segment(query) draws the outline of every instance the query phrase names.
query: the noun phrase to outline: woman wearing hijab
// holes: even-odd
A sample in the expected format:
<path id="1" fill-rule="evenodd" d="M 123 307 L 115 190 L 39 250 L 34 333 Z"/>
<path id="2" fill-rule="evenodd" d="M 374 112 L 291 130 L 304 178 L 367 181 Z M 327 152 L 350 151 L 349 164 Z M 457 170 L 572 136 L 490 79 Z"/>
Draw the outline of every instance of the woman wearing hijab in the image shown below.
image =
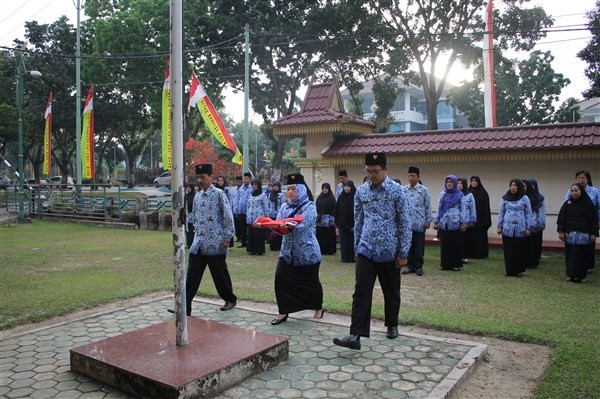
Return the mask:
<path id="1" fill-rule="evenodd" d="M 281 191 L 281 184 L 278 182 L 272 182 L 272 189 L 269 194 L 269 217 L 274 220 L 276 219 L 279 210 L 283 204 L 285 200 L 285 195 Z M 282 238 L 280 234 L 272 233 L 268 229 L 267 232 L 271 233 L 270 239 L 270 251 L 279 251 L 281 248 Z"/>
<path id="2" fill-rule="evenodd" d="M 462 263 L 468 263 L 470 258 L 472 257 L 472 250 L 470 246 L 472 240 L 471 239 L 472 231 L 476 222 L 476 207 L 474 197 L 468 190 L 469 186 L 466 178 L 463 177 L 458 179 L 457 183 L 458 185 L 458 189 L 463 193 L 463 197 L 461 200 L 465 212 L 464 219 L 466 222 L 466 229 L 463 244 L 463 256 Z"/>
<path id="3" fill-rule="evenodd" d="M 529 259 L 526 265 L 527 268 L 535 268 L 539 266 L 542 251 L 543 231 L 546 226 L 546 216 L 545 197 L 539 192 L 538 183 L 534 178 L 526 180 L 526 194 L 530 201 L 532 210 L 532 226 L 531 235 L 529 241 L 529 247 L 528 251 Z"/>
<path id="4" fill-rule="evenodd" d="M 356 191 L 353 181 L 349 180 L 343 181 L 343 189 L 339 195 L 336 203 L 335 220 L 336 225 L 339 231 L 339 235 L 341 255 L 341 263 L 353 263 L 355 258 L 354 245 L 354 198 Z"/>
<path id="5" fill-rule="evenodd" d="M 582 184 L 585 188 L 585 190 L 592 202 L 595 206 L 597 211 L 597 217 L 600 222 L 600 190 L 593 186 L 590 172 L 587 170 L 580 170 L 575 173 L 576 182 Z M 587 264 L 588 273 L 591 273 L 595 266 L 595 245 L 589 245 L 587 248 L 587 258 L 583 261 Z M 567 201 L 570 196 L 570 192 L 568 191 L 565 197 Z"/>
<path id="6" fill-rule="evenodd" d="M 248 234 L 247 251 L 252 255 L 263 255 L 265 251 L 265 234 L 263 230 L 254 226 L 254 221 L 259 217 L 265 217 L 269 215 L 269 207 L 267 195 L 262 190 L 262 181 L 259 179 L 255 179 L 251 181 L 252 192 L 248 199 L 246 219 L 248 230 Z"/>
<path id="7" fill-rule="evenodd" d="M 336 200 L 329 183 L 323 183 L 321 192 L 317 198 L 316 203 L 317 216 L 316 229 L 316 236 L 321 250 L 321 254 L 328 255 L 333 255 L 336 251 L 336 240 L 335 217 Z"/>
<path id="8" fill-rule="evenodd" d="M 591 245 L 595 245 L 595 241 L 598 234 L 598 221 L 596 208 L 585 189 L 584 184 L 576 183 L 571 186 L 569 199 L 563 203 L 558 215 L 557 224 L 557 230 L 559 234 L 559 239 L 565 243 L 565 256 L 567 281 L 578 282 L 585 282 L 588 270 L 585 262 L 587 258 L 587 248 Z"/>
<path id="9" fill-rule="evenodd" d="M 450 270 L 459 271 L 462 266 L 462 258 L 464 234 L 466 227 L 466 223 L 464 207 L 462 200 L 464 196 L 462 192 L 458 189 L 457 178 L 453 175 L 448 175 L 445 180 L 445 190 L 440 193 L 437 211 L 434 220 L 434 229 L 440 231 L 440 265 L 442 270 Z"/>
<path id="10" fill-rule="evenodd" d="M 184 200 L 187 217 L 186 240 L 186 248 L 190 248 L 193 242 L 194 237 L 193 212 L 193 207 L 194 199 L 196 192 L 194 185 L 190 183 L 185 185 L 185 191 Z"/>
<path id="11" fill-rule="evenodd" d="M 492 225 L 490 202 L 489 195 L 482 184 L 479 176 L 471 176 L 469 191 L 473 196 L 475 201 L 476 219 L 475 226 L 471 229 L 470 242 L 468 245 L 469 251 L 468 257 L 474 259 L 481 259 L 489 257 L 488 230 Z"/>
<path id="12" fill-rule="evenodd" d="M 531 205 L 529 199 L 525 194 L 524 184 L 521 179 L 514 178 L 510 181 L 507 193 L 502 197 L 498 216 L 497 233 L 502 235 L 506 276 L 521 277 L 525 269 L 527 258 L 526 254 L 528 238 L 531 234 L 532 216 Z"/>
<path id="13" fill-rule="evenodd" d="M 288 314 L 308 309 L 315 310 L 314 318 L 322 318 L 324 313 L 323 304 L 323 291 L 319 276 L 319 270 L 322 257 L 318 242 L 314 232 L 317 216 L 316 207 L 314 203 L 308 199 L 307 190 L 303 177 L 299 174 L 288 175 L 287 186 L 288 200 L 279 210 L 277 219 L 281 219 L 302 216 L 302 222 L 293 227 L 288 227 L 289 233 L 283 236 L 283 240 L 275 275 L 275 291 L 278 307 L 278 316 L 270 322 L 273 326 L 287 321 Z"/>

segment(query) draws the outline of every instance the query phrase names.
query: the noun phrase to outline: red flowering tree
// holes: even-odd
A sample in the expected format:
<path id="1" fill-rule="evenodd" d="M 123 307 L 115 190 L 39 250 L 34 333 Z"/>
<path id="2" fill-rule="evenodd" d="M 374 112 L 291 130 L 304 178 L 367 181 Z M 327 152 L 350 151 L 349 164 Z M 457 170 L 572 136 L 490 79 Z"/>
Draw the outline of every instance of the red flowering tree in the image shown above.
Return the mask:
<path id="1" fill-rule="evenodd" d="M 195 140 L 191 138 L 184 144 L 185 164 L 185 168 L 187 180 L 192 183 L 196 183 L 195 165 L 208 163 L 212 164 L 213 176 L 216 180 L 217 176 L 222 175 L 226 178 L 230 186 L 233 185 L 233 181 L 236 175 L 241 175 L 242 166 L 231 162 L 231 152 L 225 153 L 221 156 L 217 154 L 211 142 L 207 140 Z M 223 158 L 229 155 L 229 158 Z"/>

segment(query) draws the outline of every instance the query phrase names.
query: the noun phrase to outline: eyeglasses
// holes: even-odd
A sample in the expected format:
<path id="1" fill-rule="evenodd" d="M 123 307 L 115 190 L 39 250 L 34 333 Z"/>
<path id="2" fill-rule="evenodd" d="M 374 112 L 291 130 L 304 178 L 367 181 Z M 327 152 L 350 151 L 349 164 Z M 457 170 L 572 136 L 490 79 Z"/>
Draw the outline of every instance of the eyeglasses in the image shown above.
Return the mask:
<path id="1" fill-rule="evenodd" d="M 368 169 L 366 168 L 362 171 L 366 174 L 369 175 L 375 175 L 379 173 L 383 170 L 382 168 L 376 169 Z"/>

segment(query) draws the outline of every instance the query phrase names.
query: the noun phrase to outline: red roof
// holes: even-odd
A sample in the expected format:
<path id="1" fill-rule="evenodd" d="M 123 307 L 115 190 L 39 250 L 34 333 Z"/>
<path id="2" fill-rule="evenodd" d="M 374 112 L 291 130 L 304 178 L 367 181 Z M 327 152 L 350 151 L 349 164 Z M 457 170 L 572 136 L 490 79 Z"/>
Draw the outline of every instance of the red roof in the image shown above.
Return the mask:
<path id="1" fill-rule="evenodd" d="M 481 128 L 403 133 L 393 133 L 356 136 L 345 136 L 337 137 L 335 141 L 322 156 L 328 157 L 364 154 L 368 152 L 381 151 L 391 154 L 445 153 L 459 151 L 463 152 L 537 150 L 587 148 L 600 148 L 600 123 L 577 123 L 572 124 L 537 125 L 495 128 Z"/>
<path id="2" fill-rule="evenodd" d="M 366 121 L 362 117 L 345 112 L 339 89 L 334 81 L 333 82 L 309 85 L 301 110 L 297 113 L 283 117 L 273 122 L 273 126 L 277 127 L 299 125 L 308 125 L 324 123 L 351 122 L 363 125 L 374 126 L 371 122 Z"/>

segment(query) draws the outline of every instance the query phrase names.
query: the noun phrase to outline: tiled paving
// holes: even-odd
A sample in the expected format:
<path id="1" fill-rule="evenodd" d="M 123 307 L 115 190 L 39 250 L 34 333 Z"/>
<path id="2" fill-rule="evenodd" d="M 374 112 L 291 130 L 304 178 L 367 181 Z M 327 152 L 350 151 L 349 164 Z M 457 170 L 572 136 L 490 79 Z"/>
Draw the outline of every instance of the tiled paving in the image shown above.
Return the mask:
<path id="1" fill-rule="evenodd" d="M 486 346 L 478 343 L 402 333 L 396 340 L 388 340 L 381 325 L 375 322 L 370 339 L 361 339 L 362 351 L 353 351 L 333 345 L 332 338 L 347 335 L 349 322 L 348 318 L 327 313 L 322 320 L 311 319 L 312 313 L 300 313 L 279 326 L 271 326 L 269 322 L 273 317 L 273 306 L 241 302 L 234 310 L 223 312 L 218 309 L 222 303 L 203 298 L 194 308 L 194 316 L 241 327 L 284 336 L 290 339 L 289 359 L 268 371 L 263 372 L 224 392 L 219 398 L 445 398 L 475 366 L 485 352 Z M 164 310 L 172 306 L 173 298 L 161 298 L 137 305 L 112 311 L 2 339 L 0 346 L 0 394 L 2 398 L 132 398 L 128 394 L 70 371 L 69 352 L 71 348 L 168 320 L 173 316 Z"/>

